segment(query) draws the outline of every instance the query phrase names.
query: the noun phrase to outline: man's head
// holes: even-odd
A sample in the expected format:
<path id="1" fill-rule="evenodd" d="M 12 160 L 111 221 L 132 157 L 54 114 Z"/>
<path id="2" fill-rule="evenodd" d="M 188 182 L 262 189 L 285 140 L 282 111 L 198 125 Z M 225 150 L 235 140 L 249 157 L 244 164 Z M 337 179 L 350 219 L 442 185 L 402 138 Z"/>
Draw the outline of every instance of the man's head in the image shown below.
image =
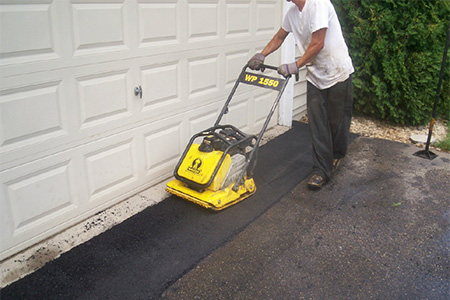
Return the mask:
<path id="1" fill-rule="evenodd" d="M 301 12 L 306 2 L 306 0 L 287 0 L 287 2 L 291 2 L 296 5 L 299 9 Z"/>

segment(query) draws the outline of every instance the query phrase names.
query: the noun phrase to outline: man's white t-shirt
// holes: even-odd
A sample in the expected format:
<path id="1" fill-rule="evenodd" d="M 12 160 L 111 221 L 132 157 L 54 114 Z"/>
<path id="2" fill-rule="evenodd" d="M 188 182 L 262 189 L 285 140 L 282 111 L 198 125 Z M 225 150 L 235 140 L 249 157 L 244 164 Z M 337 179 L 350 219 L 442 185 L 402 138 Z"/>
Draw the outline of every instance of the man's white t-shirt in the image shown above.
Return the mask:
<path id="1" fill-rule="evenodd" d="M 307 71 L 306 79 L 318 88 L 323 89 L 329 88 L 339 82 L 345 81 L 354 70 L 342 32 L 338 18 L 334 8 L 330 0 L 306 0 L 306 3 L 301 12 L 296 5 L 291 7 L 287 13 L 283 21 L 282 27 L 285 31 L 293 33 L 301 55 L 304 54 L 311 41 L 312 33 L 323 28 L 327 28 L 325 39 L 324 47 L 310 63 L 306 65 Z"/>

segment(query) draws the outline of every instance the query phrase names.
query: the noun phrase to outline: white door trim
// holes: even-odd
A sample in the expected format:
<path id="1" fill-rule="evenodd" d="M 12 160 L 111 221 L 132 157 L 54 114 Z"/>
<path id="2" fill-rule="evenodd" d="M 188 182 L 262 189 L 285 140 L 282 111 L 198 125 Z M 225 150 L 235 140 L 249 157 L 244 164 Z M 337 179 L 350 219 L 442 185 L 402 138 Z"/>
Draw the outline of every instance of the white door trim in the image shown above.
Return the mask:
<path id="1" fill-rule="evenodd" d="M 279 125 L 287 126 L 292 127 L 293 110 L 294 88 L 295 79 L 293 77 L 288 83 L 282 96 L 280 101 L 279 114 Z M 283 44 L 281 48 L 281 63 L 292 63 L 295 59 L 295 40 L 293 35 L 289 34 Z M 287 2 L 283 2 L 283 19 L 289 9 L 294 4 Z"/>

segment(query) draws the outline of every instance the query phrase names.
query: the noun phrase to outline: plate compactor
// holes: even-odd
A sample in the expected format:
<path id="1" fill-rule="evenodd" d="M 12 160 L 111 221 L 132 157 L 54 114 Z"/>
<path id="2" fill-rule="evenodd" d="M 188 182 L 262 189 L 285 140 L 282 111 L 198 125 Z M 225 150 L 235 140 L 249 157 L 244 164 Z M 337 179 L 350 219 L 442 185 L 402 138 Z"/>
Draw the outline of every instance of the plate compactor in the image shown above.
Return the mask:
<path id="1" fill-rule="evenodd" d="M 247 72 L 248 65 L 245 65 L 218 117 L 213 127 L 209 128 L 194 135 L 190 140 L 174 171 L 174 179 L 167 184 L 166 190 L 170 193 L 216 211 L 221 210 L 239 202 L 255 193 L 256 187 L 253 178 L 253 171 L 256 164 L 258 147 L 262 137 L 279 102 L 289 78 L 277 78 L 266 76 L 261 73 L 255 74 Z M 278 91 L 278 94 L 267 117 L 259 135 L 246 134 L 232 125 L 220 125 L 221 118 L 228 113 L 228 106 L 240 82 L 246 84 Z M 277 68 L 269 65 L 261 65 L 261 72 L 266 69 L 277 70 Z"/>

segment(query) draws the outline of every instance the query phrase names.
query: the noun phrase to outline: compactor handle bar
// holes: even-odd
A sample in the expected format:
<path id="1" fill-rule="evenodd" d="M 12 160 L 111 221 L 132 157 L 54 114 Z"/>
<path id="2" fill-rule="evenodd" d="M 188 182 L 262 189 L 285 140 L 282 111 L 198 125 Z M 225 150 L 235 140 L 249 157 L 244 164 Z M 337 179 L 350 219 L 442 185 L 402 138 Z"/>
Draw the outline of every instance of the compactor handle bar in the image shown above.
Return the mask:
<path id="1" fill-rule="evenodd" d="M 270 89 L 275 90 L 279 92 L 278 98 L 279 98 L 280 98 L 291 76 L 284 78 L 278 78 L 255 74 L 246 72 L 248 65 L 247 63 L 243 68 L 230 93 L 227 100 L 224 105 L 216 121 L 214 126 L 218 126 L 223 116 L 228 113 L 228 107 L 231 100 L 238 87 L 239 83 L 243 83 L 256 86 Z M 274 66 L 261 64 L 259 72 L 264 72 L 266 68 L 277 72 L 278 68 Z M 277 103 L 279 101 L 277 98 Z"/>
<path id="2" fill-rule="evenodd" d="M 260 66 L 261 72 L 264 72 L 265 69 L 270 69 L 276 71 L 278 70 L 278 68 L 274 66 L 262 64 Z"/>
<path id="3" fill-rule="evenodd" d="M 233 190 L 236 191 L 243 179 L 251 161 L 252 161 L 263 135 L 278 104 L 291 76 L 285 77 L 287 78 L 273 77 L 247 72 L 248 64 L 246 64 L 243 68 L 227 100 L 224 105 L 220 114 L 214 126 L 218 127 L 224 114 L 228 113 L 228 106 L 240 82 L 243 83 L 260 87 L 278 91 L 278 94 L 272 106 L 261 130 L 258 135 L 244 167 L 239 178 L 233 187 Z M 264 72 L 265 69 L 278 70 L 277 67 L 262 64 L 259 71 Z"/>

